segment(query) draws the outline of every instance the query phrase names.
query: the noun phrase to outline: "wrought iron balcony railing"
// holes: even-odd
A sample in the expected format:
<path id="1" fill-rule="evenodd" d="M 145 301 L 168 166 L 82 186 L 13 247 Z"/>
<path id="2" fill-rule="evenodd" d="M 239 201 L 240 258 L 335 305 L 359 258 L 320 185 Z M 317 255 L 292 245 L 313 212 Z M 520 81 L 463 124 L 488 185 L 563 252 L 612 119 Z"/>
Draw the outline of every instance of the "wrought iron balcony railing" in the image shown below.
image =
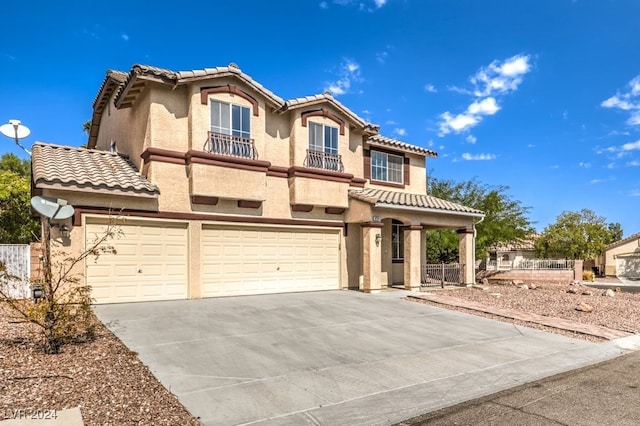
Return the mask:
<path id="1" fill-rule="evenodd" d="M 312 150 L 307 150 L 307 155 L 304 162 L 304 166 L 306 167 L 322 169 L 340 172 L 344 172 L 344 168 L 341 159 L 341 155 Z"/>
<path id="2" fill-rule="evenodd" d="M 203 150 L 206 152 L 223 155 L 243 158 L 258 159 L 258 154 L 253 139 L 249 139 L 236 136 L 229 135 L 212 132 L 208 132 L 208 138 L 204 145 Z"/>

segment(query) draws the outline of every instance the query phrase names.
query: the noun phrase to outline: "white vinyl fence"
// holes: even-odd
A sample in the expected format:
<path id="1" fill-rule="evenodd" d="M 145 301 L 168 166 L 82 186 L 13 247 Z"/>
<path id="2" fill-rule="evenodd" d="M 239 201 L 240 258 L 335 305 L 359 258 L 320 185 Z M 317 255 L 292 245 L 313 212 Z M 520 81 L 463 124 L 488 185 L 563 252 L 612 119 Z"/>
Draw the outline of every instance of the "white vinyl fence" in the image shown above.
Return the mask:
<path id="1" fill-rule="evenodd" d="M 12 245 L 0 244 L 0 261 L 5 265 L 7 274 L 15 278 L 7 280 L 6 279 L 0 280 L 0 288 L 5 295 L 14 298 L 28 298 L 30 290 L 30 246 L 25 244 L 23 245 Z"/>

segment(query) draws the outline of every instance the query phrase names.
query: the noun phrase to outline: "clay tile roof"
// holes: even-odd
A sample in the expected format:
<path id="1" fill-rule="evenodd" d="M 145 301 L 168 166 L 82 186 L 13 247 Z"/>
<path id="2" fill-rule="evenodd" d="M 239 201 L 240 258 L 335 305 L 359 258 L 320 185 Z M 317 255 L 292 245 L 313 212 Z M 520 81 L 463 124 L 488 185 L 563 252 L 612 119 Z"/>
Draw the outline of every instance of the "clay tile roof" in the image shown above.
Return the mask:
<path id="1" fill-rule="evenodd" d="M 419 154 L 426 156 L 435 157 L 438 155 L 435 151 L 406 143 L 401 141 L 379 135 L 375 135 L 368 138 L 367 141 L 370 145 L 378 146 L 387 147 L 399 150 L 410 153 Z"/>
<path id="2" fill-rule="evenodd" d="M 368 130 L 372 130 L 376 133 L 379 129 L 379 126 L 368 122 L 354 113 L 333 97 L 334 96 L 328 91 L 321 94 L 318 94 L 291 99 L 286 101 L 279 111 L 282 112 L 292 109 L 303 107 L 326 102 L 333 104 L 336 108 L 346 115 L 355 123 Z"/>
<path id="3" fill-rule="evenodd" d="M 145 178 L 139 174 L 135 166 L 127 157 L 109 152 L 46 144 L 38 142 L 32 147 L 32 159 L 33 181 L 36 188 L 70 189 L 151 197 L 158 197 L 159 189 Z"/>
<path id="4" fill-rule="evenodd" d="M 382 207 L 386 206 L 391 207 L 395 206 L 399 208 L 406 207 L 430 210 L 439 210 L 445 213 L 463 214 L 473 216 L 485 216 L 482 211 L 431 196 L 424 194 L 418 194 L 368 188 L 361 190 L 350 190 L 348 195 L 352 198 Z"/>
<path id="5" fill-rule="evenodd" d="M 636 239 L 640 239 L 640 233 L 635 233 L 628 237 L 610 244 L 605 247 L 606 250 L 625 244 L 632 241 Z"/>

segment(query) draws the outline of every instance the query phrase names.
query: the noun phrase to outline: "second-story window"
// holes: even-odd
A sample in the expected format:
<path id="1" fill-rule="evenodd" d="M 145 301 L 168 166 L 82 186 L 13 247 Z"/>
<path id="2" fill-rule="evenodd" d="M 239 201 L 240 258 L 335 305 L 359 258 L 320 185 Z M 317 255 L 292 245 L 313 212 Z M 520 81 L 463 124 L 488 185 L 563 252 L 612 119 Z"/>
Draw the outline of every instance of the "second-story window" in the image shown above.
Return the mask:
<path id="1" fill-rule="evenodd" d="M 340 156 L 338 153 L 338 128 L 317 123 L 309 122 L 309 147 L 306 162 L 306 166 L 316 168 L 338 171 L 342 171 L 343 168 Z"/>
<path id="2" fill-rule="evenodd" d="M 211 130 L 204 149 L 209 152 L 222 155 L 257 159 L 257 153 L 251 135 L 251 112 L 250 108 L 234 104 L 211 100 Z"/>
<path id="3" fill-rule="evenodd" d="M 251 117 L 250 108 L 238 105 L 211 100 L 211 131 L 214 133 L 239 137 L 245 139 L 250 139 L 251 135 L 250 126 Z"/>
<path id="4" fill-rule="evenodd" d="M 378 181 L 402 184 L 403 182 L 403 168 L 404 160 L 402 156 L 395 155 L 377 151 L 371 151 L 371 179 Z"/>

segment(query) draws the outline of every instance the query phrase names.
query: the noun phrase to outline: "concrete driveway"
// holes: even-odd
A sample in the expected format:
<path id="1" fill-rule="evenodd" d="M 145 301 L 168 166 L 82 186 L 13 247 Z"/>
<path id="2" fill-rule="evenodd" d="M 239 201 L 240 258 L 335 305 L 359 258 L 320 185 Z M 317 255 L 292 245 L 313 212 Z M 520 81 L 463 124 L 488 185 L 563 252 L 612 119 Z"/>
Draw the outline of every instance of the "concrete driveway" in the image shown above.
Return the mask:
<path id="1" fill-rule="evenodd" d="M 385 425 L 554 374 L 613 358 L 625 351 L 615 342 L 595 344 L 404 300 L 405 291 L 393 291 L 372 295 L 351 291 L 319 292 L 96 306 L 97 316 L 131 349 L 139 353 L 140 358 L 166 387 L 176 395 L 189 411 L 207 425 L 269 424 L 278 425 Z"/>

